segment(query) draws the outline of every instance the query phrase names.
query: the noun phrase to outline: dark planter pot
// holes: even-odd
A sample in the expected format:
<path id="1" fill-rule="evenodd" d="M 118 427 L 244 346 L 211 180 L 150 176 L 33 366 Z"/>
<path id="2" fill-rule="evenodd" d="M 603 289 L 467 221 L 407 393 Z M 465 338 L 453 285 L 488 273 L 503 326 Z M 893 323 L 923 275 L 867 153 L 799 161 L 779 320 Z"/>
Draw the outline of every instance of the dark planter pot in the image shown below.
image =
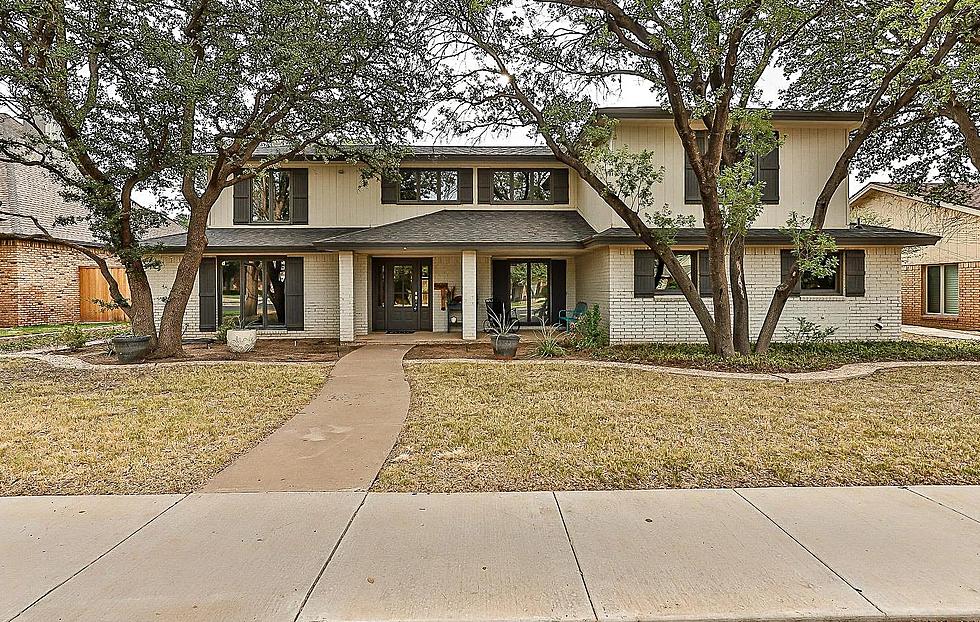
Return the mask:
<path id="1" fill-rule="evenodd" d="M 516 356 L 516 352 L 520 341 L 520 335 L 516 334 L 508 334 L 491 337 L 495 358 L 502 359 L 512 359 Z"/>
<path id="2" fill-rule="evenodd" d="M 150 340 L 150 336 L 118 336 L 111 339 L 114 349 L 120 362 L 127 363 L 141 359 L 145 356 Z"/>

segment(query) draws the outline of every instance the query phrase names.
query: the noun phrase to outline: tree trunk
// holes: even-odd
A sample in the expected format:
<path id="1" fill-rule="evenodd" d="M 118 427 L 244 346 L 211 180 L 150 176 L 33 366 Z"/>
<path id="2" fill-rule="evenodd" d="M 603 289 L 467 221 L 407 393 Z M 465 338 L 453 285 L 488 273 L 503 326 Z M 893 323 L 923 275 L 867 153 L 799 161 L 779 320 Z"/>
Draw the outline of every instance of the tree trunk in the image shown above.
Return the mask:
<path id="1" fill-rule="evenodd" d="M 208 216 L 220 190 L 209 191 L 199 200 L 191 201 L 191 214 L 187 232 L 187 242 L 176 272 L 175 278 L 164 308 L 160 324 L 159 341 L 152 357 L 156 359 L 181 356 L 183 352 L 182 345 L 184 316 L 198 273 L 205 249 L 207 245 L 206 228 Z"/>
<path id="2" fill-rule="evenodd" d="M 980 129 L 971 116 L 969 110 L 959 101 L 951 97 L 946 106 L 946 110 L 947 116 L 955 122 L 964 138 L 966 151 L 972 163 L 976 169 L 980 170 Z"/>
<path id="3" fill-rule="evenodd" d="M 729 264 L 730 280 L 732 291 L 733 315 L 733 336 L 734 346 L 737 352 L 744 355 L 752 354 L 752 350 L 749 333 L 749 304 L 744 272 L 745 238 L 741 235 L 737 235 L 732 238 L 729 250 Z"/>
<path id="4" fill-rule="evenodd" d="M 723 235 L 713 235 L 709 233 L 708 238 L 709 260 L 709 270 L 711 278 L 713 299 L 714 337 L 709 341 L 715 354 L 728 358 L 735 354 L 732 327 L 730 294 L 728 290 L 728 273 L 726 264 L 727 246 Z"/>
<path id="5" fill-rule="evenodd" d="M 130 311 L 129 315 L 135 336 L 150 336 L 149 352 L 157 347 L 157 339 L 152 292 L 146 271 L 141 261 L 137 260 L 126 266 L 127 279 L 130 287 Z"/>

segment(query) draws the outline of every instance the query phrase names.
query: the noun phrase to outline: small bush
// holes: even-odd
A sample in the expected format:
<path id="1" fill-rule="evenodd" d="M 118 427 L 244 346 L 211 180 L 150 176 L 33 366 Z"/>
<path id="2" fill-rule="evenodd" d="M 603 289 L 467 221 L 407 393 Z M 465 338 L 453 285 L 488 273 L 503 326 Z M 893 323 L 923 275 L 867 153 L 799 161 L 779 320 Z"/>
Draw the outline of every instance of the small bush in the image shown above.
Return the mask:
<path id="1" fill-rule="evenodd" d="M 837 327 L 822 327 L 818 324 L 803 317 L 796 317 L 797 327 L 784 329 L 789 342 L 796 344 L 813 344 L 824 343 L 837 331 Z"/>
<path id="2" fill-rule="evenodd" d="M 546 358 L 562 356 L 566 353 L 562 343 L 565 339 L 559 328 L 553 325 L 543 325 L 540 330 L 540 336 L 535 351 L 535 356 Z"/>
<path id="3" fill-rule="evenodd" d="M 237 330 L 243 328 L 242 324 L 238 316 L 229 316 L 231 317 L 224 318 L 221 324 L 216 330 L 215 339 L 217 343 L 223 344 L 227 343 L 227 332 L 232 329 Z"/>
<path id="4" fill-rule="evenodd" d="M 598 305 L 591 305 L 585 314 L 573 324 L 573 343 L 576 348 L 582 350 L 590 350 L 602 348 L 608 345 L 608 336 L 606 324 L 602 317 Z"/>
<path id="5" fill-rule="evenodd" d="M 67 346 L 70 351 L 76 351 L 84 347 L 90 336 L 77 324 L 71 324 L 64 329 L 60 336 L 60 341 L 63 345 Z"/>

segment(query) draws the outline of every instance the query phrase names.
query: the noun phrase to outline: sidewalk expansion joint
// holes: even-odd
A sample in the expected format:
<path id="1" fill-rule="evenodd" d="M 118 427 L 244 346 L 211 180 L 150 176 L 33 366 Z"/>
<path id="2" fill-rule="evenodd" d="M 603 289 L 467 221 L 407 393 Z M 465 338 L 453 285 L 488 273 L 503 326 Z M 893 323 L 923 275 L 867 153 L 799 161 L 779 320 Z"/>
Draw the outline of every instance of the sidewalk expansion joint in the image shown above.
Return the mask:
<path id="1" fill-rule="evenodd" d="M 121 540 L 102 553 L 98 555 L 95 559 L 88 563 L 65 579 L 52 587 L 7 621 L 11 622 L 19 617 L 50 594 L 86 570 L 111 552 L 134 536 L 169 510 L 188 497 L 190 493 L 185 493 L 178 499 L 162 510 Z"/>
<path id="2" fill-rule="evenodd" d="M 773 519 L 738 490 L 733 488 L 733 492 L 761 514 L 782 532 L 804 550 L 812 557 L 863 598 L 869 604 L 882 614 L 883 617 L 888 618 L 888 614 L 866 596 L 861 589 L 857 587 L 823 560 L 786 529 Z"/>
<path id="3" fill-rule="evenodd" d="M 360 502 L 353 513 L 319 571 L 303 599 L 294 617 L 293 622 L 297 621 L 316 587 L 336 553 L 360 510 L 366 502 L 368 493 L 365 491 Z"/>
<path id="4" fill-rule="evenodd" d="M 953 512 L 973 522 L 980 523 L 980 520 L 959 510 L 931 497 L 907 486 L 900 486 L 900 488 L 916 495 L 926 500 Z"/>
<path id="5" fill-rule="evenodd" d="M 556 493 L 552 491 L 553 496 L 563 528 L 579 573 L 582 583 L 584 589 L 592 611 L 594 619 L 598 620 L 598 616 L 596 610 L 590 591 L 573 542 L 563 515 L 562 509 L 558 501 Z"/>

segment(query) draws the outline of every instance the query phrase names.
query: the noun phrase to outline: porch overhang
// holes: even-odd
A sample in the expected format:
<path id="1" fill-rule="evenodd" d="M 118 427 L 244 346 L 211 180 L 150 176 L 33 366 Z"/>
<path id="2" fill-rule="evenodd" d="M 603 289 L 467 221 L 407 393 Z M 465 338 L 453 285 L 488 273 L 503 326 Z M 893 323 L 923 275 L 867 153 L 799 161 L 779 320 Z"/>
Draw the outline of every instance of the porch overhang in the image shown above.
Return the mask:
<path id="1" fill-rule="evenodd" d="M 936 244 L 941 238 L 934 235 L 876 226 L 862 225 L 841 229 L 823 229 L 840 247 L 897 246 L 928 246 Z M 585 247 L 621 244 L 625 245 L 644 244 L 630 228 L 609 228 L 583 241 Z M 793 242 L 791 236 L 778 229 L 762 228 L 749 230 L 746 239 L 746 246 L 792 246 Z M 674 244 L 681 246 L 703 246 L 707 244 L 707 238 L 704 228 L 685 228 L 677 231 Z"/>

